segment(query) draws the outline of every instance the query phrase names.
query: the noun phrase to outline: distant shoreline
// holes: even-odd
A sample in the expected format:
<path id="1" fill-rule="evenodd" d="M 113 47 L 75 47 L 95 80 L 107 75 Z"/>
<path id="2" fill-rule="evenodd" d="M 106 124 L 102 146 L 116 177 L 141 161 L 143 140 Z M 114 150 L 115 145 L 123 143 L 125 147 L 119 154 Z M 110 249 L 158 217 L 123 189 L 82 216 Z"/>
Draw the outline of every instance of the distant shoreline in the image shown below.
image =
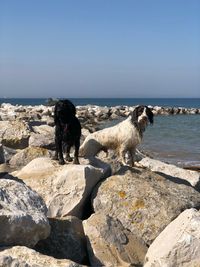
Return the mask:
<path id="1" fill-rule="evenodd" d="M 200 108 L 200 98 L 67 98 L 70 99 L 75 105 L 80 106 L 90 105 L 105 106 L 111 107 L 116 106 L 134 106 L 140 104 L 155 106 L 166 107 L 172 107 L 195 108 Z M 0 104 L 5 103 L 9 103 L 15 105 L 46 105 L 48 101 L 51 98 L 0 98 Z M 52 98 L 52 100 L 56 100 L 56 98 Z"/>

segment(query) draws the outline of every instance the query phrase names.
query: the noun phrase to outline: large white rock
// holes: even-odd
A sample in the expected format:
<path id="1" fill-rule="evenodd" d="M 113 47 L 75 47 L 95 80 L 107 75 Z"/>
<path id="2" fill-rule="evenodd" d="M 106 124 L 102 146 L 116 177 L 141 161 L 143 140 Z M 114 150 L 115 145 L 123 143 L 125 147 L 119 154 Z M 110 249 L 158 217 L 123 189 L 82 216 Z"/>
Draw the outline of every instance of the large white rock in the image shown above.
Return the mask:
<path id="1" fill-rule="evenodd" d="M 184 267 L 200 266 L 200 212 L 194 209 L 188 209 L 183 212 L 173 221 L 168 225 L 154 241 L 149 248 L 145 258 L 145 267 L 171 267 L 175 266 Z"/>
<path id="2" fill-rule="evenodd" d="M 178 167 L 174 165 L 165 163 L 158 160 L 152 159 L 148 157 L 144 157 L 139 163 L 141 166 L 146 167 L 151 170 L 155 172 L 158 172 L 163 173 L 170 176 L 188 181 L 193 187 L 198 186 L 198 185 L 200 181 L 200 173 L 199 173 L 196 171 L 186 170 Z"/>
<path id="3" fill-rule="evenodd" d="M 31 135 L 29 141 L 29 146 L 40 147 L 51 149 L 55 147 L 55 131 L 54 127 L 53 127 L 46 125 L 42 125 L 38 126 L 35 126 L 33 127 L 34 131 Z"/>
<path id="4" fill-rule="evenodd" d="M 102 213 L 95 213 L 88 219 L 83 222 L 84 230 L 87 237 L 87 241 L 88 251 L 91 266 L 104 266 L 108 267 L 115 266 L 140 266 L 143 264 L 145 255 L 147 251 L 147 248 L 143 241 L 139 238 L 123 227 L 123 226 L 119 220 L 115 220 L 111 217 Z"/>
<path id="5" fill-rule="evenodd" d="M 44 202 L 38 194 L 27 187 L 24 183 L 13 180 L 5 179 L 0 179 L 0 246 L 15 245 L 24 245 L 29 247 L 33 247 L 39 240 L 47 238 L 50 233 L 50 228 L 48 220 L 46 216 L 47 209 Z"/>
<path id="6" fill-rule="evenodd" d="M 62 217 L 68 215 L 72 215 L 81 218 L 83 214 L 83 210 L 94 187 L 100 180 L 110 175 L 110 166 L 98 160 L 94 160 L 89 164 L 88 160 L 80 159 L 81 165 L 65 164 L 67 165 L 59 165 L 58 162 L 47 158 L 37 158 L 32 161 L 21 170 L 12 174 L 22 179 L 23 179 L 27 185 L 38 192 L 44 199 L 48 208 L 48 217 Z"/>
<path id="7" fill-rule="evenodd" d="M 26 165 L 34 159 L 36 158 L 43 157 L 49 157 L 49 158 L 53 156 L 53 152 L 45 148 L 39 147 L 28 147 L 18 152 L 10 159 L 9 163 L 11 168 L 15 168 L 18 169 Z"/>
<path id="8" fill-rule="evenodd" d="M 153 241 L 172 220 L 176 217 L 184 210 L 190 208 L 195 208 L 200 206 L 200 193 L 192 187 L 185 184 L 183 180 L 170 177 L 152 172 L 146 169 L 141 169 L 122 167 L 118 175 L 110 176 L 94 190 L 93 197 L 93 205 L 95 212 L 101 212 L 121 221 L 124 227 L 143 239 L 149 246 Z"/>
<path id="9" fill-rule="evenodd" d="M 14 246 L 16 247 L 6 248 L 4 247 L 0 249 L 0 266 L 3 267 L 79 267 L 84 266 L 77 263 L 71 261 L 67 259 L 56 259 L 52 257 L 44 255 L 41 254 L 32 249 L 22 246 Z"/>
<path id="10" fill-rule="evenodd" d="M 29 140 L 31 130 L 30 129 L 27 123 L 22 121 L 16 121 L 0 121 L 0 142 L 4 145 L 13 148 L 24 148 L 28 146 L 28 138 Z"/>

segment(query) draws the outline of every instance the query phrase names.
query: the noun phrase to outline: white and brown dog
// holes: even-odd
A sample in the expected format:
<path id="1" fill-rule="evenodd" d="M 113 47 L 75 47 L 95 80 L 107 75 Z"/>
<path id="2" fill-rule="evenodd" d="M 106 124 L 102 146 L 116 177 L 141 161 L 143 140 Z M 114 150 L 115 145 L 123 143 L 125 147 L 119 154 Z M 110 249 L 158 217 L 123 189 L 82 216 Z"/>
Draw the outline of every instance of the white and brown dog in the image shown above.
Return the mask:
<path id="1" fill-rule="evenodd" d="M 140 106 L 142 105 L 136 107 L 128 118 L 123 121 L 112 127 L 106 128 L 93 133 L 88 135 L 80 148 L 80 154 L 87 158 L 96 156 L 101 150 L 107 152 L 108 149 L 112 149 L 116 151 L 120 157 L 120 161 L 125 165 L 127 165 L 127 155 L 128 159 L 129 165 L 134 166 L 134 160 L 136 148 L 137 145 L 140 144 L 143 136 L 143 132 L 144 132 L 149 122 L 153 125 L 153 114 L 150 108 L 146 106 Z"/>

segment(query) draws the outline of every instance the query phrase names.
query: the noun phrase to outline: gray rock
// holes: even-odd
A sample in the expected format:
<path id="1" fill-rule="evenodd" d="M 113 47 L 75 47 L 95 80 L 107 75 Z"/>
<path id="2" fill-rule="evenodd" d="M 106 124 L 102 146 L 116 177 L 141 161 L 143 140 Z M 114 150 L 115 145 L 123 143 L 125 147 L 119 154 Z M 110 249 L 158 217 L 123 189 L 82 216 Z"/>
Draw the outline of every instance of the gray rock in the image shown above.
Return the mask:
<path id="1" fill-rule="evenodd" d="M 54 128 L 47 125 L 40 125 L 42 126 L 37 126 L 33 127 L 34 131 L 31 135 L 29 139 L 29 146 L 40 147 L 50 149 L 54 149 L 55 147 L 55 130 Z"/>
<path id="2" fill-rule="evenodd" d="M 7 248 L 4 247 L 0 249 L 0 266 L 3 267 L 79 267 L 84 266 L 79 264 L 78 264 L 67 259 L 61 259 L 59 260 L 49 256 L 43 255 L 39 253 L 32 249 L 22 246 L 17 246 L 13 247 Z"/>
<path id="3" fill-rule="evenodd" d="M 29 146 L 34 147 L 39 147 L 49 149 L 55 149 L 55 145 L 54 136 L 50 136 L 46 134 L 40 134 L 32 133 L 29 139 Z"/>
<path id="4" fill-rule="evenodd" d="M 200 203 L 200 193 L 188 185 L 186 181 L 169 176 L 164 175 L 159 175 L 147 170 L 143 170 L 135 168 L 129 169 L 124 166 L 119 174 L 108 178 L 95 190 L 93 197 L 93 205 L 95 212 L 100 211 L 113 217 L 118 219 L 122 222 L 123 226 L 143 239 L 147 244 L 151 244 L 153 241 L 167 225 L 185 209 L 193 207 L 199 207 Z"/>
<path id="5" fill-rule="evenodd" d="M 46 255 L 52 256 L 59 259 L 63 259 L 66 258 L 79 263 L 85 263 L 87 258 L 86 247 L 86 238 L 83 230 L 82 221 L 74 216 L 68 216 L 64 218 L 51 218 L 49 219 L 51 227 L 51 231 L 50 235 L 47 239 L 39 241 L 35 248 L 38 251 Z"/>
<path id="6" fill-rule="evenodd" d="M 6 163 L 5 162 L 4 152 L 2 144 L 0 144 L 0 164 Z"/>
<path id="7" fill-rule="evenodd" d="M 165 163 L 158 160 L 152 159 L 148 157 L 144 157 L 143 159 L 139 161 L 139 163 L 140 165 L 149 169 L 155 172 L 163 173 L 170 176 L 175 177 L 179 179 L 183 179 L 190 183 L 193 186 L 198 188 L 200 183 L 200 173 L 199 173 L 196 171 L 186 170 L 181 168 L 174 165 Z"/>
<path id="8" fill-rule="evenodd" d="M 20 151 L 13 156 L 9 162 L 11 168 L 17 168 L 17 169 L 26 165 L 34 159 L 36 158 L 43 157 L 47 157 L 49 158 L 53 156 L 53 152 L 51 152 L 45 148 L 37 147 L 28 147 Z"/>
<path id="9" fill-rule="evenodd" d="M 10 148 L 5 146 L 3 146 L 3 151 L 4 155 L 5 163 L 8 163 L 13 156 L 17 153 L 17 150 L 15 149 Z"/>
<path id="10" fill-rule="evenodd" d="M 47 238 L 50 232 L 50 227 L 46 215 L 47 209 L 43 201 L 39 195 L 28 188 L 25 184 L 18 182 L 14 180 L 4 179 L 0 179 L 0 246 L 15 245 L 24 245 L 30 247 L 32 247 L 41 239 Z"/>
<path id="11" fill-rule="evenodd" d="M 115 220 L 111 217 L 100 213 L 98 214 L 95 213 L 88 219 L 83 222 L 84 228 L 85 233 L 87 237 L 87 243 L 90 262 L 92 266 L 105 266 L 109 267 L 113 266 L 142 266 L 147 249 L 144 243 L 141 239 L 137 237 L 129 231 L 125 229 L 119 220 Z"/>
<path id="12" fill-rule="evenodd" d="M 182 213 L 164 229 L 158 237 L 154 241 L 149 248 L 145 260 L 146 264 L 143 266 L 147 267 L 151 267 L 155 266 L 157 267 L 170 266 L 180 266 L 184 267 L 188 266 L 200 266 L 200 230 L 199 232 L 200 224 L 200 212 L 194 209 L 188 209 Z M 198 265 L 192 264 L 196 262 Z"/>

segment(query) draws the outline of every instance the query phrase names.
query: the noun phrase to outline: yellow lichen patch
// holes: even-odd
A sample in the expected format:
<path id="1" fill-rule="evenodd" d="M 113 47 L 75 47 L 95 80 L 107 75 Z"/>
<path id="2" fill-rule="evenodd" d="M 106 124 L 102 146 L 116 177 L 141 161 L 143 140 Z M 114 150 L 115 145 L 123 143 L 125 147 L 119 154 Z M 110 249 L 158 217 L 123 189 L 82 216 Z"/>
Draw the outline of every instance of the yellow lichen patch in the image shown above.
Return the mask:
<path id="1" fill-rule="evenodd" d="M 125 198 L 126 196 L 126 195 L 125 191 L 119 191 L 118 193 L 121 198 Z"/>
<path id="2" fill-rule="evenodd" d="M 123 206 L 127 207 L 131 204 L 129 202 L 125 201 L 123 201 L 122 204 Z"/>
<path id="3" fill-rule="evenodd" d="M 136 210 L 141 209 L 145 207 L 145 204 L 143 200 L 142 199 L 138 199 L 133 203 L 132 210 Z"/>
<path id="4" fill-rule="evenodd" d="M 140 223 L 138 226 L 140 230 L 143 230 L 144 228 L 144 223 Z"/>

